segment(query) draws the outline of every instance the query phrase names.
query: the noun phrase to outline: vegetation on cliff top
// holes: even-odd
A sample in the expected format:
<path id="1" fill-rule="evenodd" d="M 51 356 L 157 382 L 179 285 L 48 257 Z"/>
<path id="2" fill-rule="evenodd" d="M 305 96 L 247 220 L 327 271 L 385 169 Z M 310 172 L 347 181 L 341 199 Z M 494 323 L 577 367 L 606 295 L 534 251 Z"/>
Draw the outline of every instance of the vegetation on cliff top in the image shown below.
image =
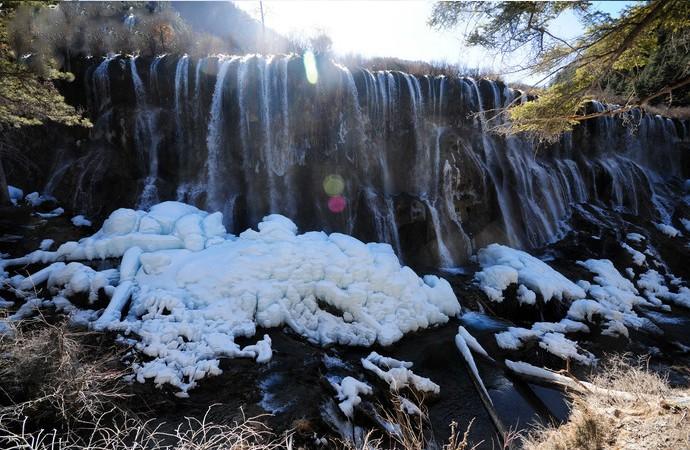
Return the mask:
<path id="1" fill-rule="evenodd" d="M 71 125 L 90 126 L 90 122 L 65 101 L 54 85 L 53 80 L 70 80 L 74 77 L 70 73 L 59 70 L 56 61 L 48 55 L 41 53 L 24 54 L 16 51 L 13 40 L 17 26 L 14 20 L 17 15 L 30 8 L 43 7 L 42 2 L 19 2 L 14 1 L 0 3 L 0 205 L 9 204 L 9 197 L 3 162 L 7 158 L 21 158 L 21 150 L 14 147 L 8 135 L 9 129 L 32 125 L 38 125 L 48 121 Z"/>
<path id="2" fill-rule="evenodd" d="M 690 3 L 685 0 L 653 0 L 646 2 L 638 2 L 625 8 L 617 18 L 601 12 L 590 1 L 558 2 L 440 2 L 435 5 L 429 24 L 439 28 L 452 28 L 459 24 L 465 24 L 465 42 L 472 46 L 479 46 L 504 54 L 527 51 L 529 64 L 519 69 L 543 76 L 551 82 L 535 101 L 513 106 L 507 112 L 511 120 L 507 133 L 528 132 L 543 140 L 554 140 L 583 120 L 603 114 L 620 114 L 635 108 L 646 109 L 662 101 L 668 106 L 687 106 L 690 102 Z M 555 19 L 567 11 L 576 14 L 586 27 L 585 34 L 574 39 L 560 38 L 549 26 Z M 588 113 L 584 107 L 587 101 L 612 93 L 621 104 L 604 112 Z"/>

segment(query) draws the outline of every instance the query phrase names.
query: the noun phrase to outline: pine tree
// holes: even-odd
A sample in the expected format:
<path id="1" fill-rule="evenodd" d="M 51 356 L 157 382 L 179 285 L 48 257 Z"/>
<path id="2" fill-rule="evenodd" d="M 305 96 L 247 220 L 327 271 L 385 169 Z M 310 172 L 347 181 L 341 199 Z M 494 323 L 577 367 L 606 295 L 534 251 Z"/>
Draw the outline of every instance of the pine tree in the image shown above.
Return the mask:
<path id="1" fill-rule="evenodd" d="M 612 115 L 621 114 L 636 108 L 646 109 L 663 99 L 669 104 L 687 105 L 690 82 L 690 3 L 686 0 L 652 0 L 633 4 L 625 8 L 617 18 L 600 12 L 589 1 L 555 2 L 522 1 L 510 2 L 439 2 L 435 4 L 429 24 L 438 28 L 452 28 L 460 23 L 469 24 L 464 40 L 470 46 L 480 46 L 506 55 L 520 50 L 529 52 L 530 63 L 522 68 L 551 80 L 550 86 L 538 92 L 537 100 L 512 106 L 505 112 L 511 120 L 507 127 L 499 130 L 510 133 L 527 132 L 542 140 L 554 140 L 580 122 L 602 114 Z M 566 10 L 577 15 L 585 27 L 583 35 L 574 39 L 564 39 L 549 30 L 549 25 Z M 587 102 L 608 92 L 616 95 L 621 104 L 607 110 L 588 114 L 584 107 Z"/>

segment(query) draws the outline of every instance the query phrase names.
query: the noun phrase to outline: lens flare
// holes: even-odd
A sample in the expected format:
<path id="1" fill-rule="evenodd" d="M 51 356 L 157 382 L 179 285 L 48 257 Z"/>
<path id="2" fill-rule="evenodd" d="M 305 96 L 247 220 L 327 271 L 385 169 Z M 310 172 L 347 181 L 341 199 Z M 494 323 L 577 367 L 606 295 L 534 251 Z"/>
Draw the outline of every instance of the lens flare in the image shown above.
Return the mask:
<path id="1" fill-rule="evenodd" d="M 329 198 L 328 203 L 328 207 L 331 212 L 336 213 L 340 213 L 345 209 L 346 205 L 346 200 L 343 196 L 337 195 L 339 196 L 333 196 Z"/>
<path id="2" fill-rule="evenodd" d="M 316 84 L 318 80 L 318 71 L 315 57 L 312 51 L 305 51 L 303 58 L 303 62 L 305 69 L 306 75 L 308 82 L 312 84 Z"/>
<path id="3" fill-rule="evenodd" d="M 337 174 L 331 174 L 326 176 L 323 182 L 323 188 L 326 194 L 332 197 L 337 196 L 342 194 L 344 190 L 345 184 L 343 177 Z"/>

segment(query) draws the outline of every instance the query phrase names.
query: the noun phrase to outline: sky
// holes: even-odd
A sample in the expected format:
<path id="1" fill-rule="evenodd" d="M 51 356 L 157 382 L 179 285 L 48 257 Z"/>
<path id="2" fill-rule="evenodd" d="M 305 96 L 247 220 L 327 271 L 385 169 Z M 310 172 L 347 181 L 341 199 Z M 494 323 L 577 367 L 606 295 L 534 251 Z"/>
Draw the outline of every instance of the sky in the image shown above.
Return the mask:
<path id="1" fill-rule="evenodd" d="M 487 53 L 485 49 L 464 47 L 460 37 L 462 29 L 438 31 L 428 26 L 427 22 L 434 2 L 423 0 L 386 1 L 342 0 L 318 1 L 313 0 L 263 1 L 265 24 L 281 34 L 307 37 L 316 35 L 320 30 L 330 36 L 333 42 L 333 49 L 336 54 L 359 54 L 366 57 L 387 56 L 411 60 L 456 63 L 472 68 L 479 68 L 504 75 L 506 80 L 534 83 L 541 77 L 528 76 L 524 73 L 506 74 L 510 67 L 520 63 L 520 56 L 515 56 L 506 60 Z M 569 38 L 582 32 L 582 28 L 573 14 L 565 13 L 552 24 L 551 30 L 561 37 Z M 630 1 L 594 1 L 595 7 L 616 15 Z M 234 3 L 256 18 L 260 20 L 259 1 L 245 0 Z"/>

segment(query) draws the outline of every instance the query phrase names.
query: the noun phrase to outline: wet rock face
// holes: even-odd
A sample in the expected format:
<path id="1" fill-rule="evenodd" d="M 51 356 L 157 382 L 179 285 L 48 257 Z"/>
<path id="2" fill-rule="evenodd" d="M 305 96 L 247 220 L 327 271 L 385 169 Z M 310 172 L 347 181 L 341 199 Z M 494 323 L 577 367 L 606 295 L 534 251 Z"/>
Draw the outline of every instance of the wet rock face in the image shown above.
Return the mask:
<path id="1" fill-rule="evenodd" d="M 688 176 L 688 123 L 632 113 L 625 128 L 619 120 L 605 118 L 589 121 L 554 145 L 542 148 L 521 137 L 504 138 L 486 132 L 494 120 L 492 110 L 520 100 L 520 94 L 499 82 L 445 77 L 419 77 L 392 71 L 349 70 L 327 60 L 317 60 L 318 82 L 312 85 L 305 76 L 304 60 L 295 56 L 206 58 L 199 60 L 171 55 L 151 59 L 118 57 L 74 61 L 77 80 L 63 88 L 69 101 L 87 109 L 95 126 L 88 132 L 49 126 L 42 129 L 45 138 L 26 149 L 29 156 L 42 162 L 30 175 L 12 166 L 10 181 L 30 191 L 41 187 L 75 210 L 97 217 L 122 206 L 146 207 L 157 200 L 178 199 L 224 213 L 227 226 L 234 232 L 255 224 L 265 213 L 276 212 L 292 217 L 300 228 L 347 232 L 363 239 L 389 242 L 409 265 L 450 266 L 465 262 L 470 254 L 492 241 L 529 249 L 553 241 L 565 233 L 564 222 L 579 202 L 611 207 L 654 221 L 673 216 L 672 198 L 680 186 L 668 181 Z M 323 185 L 331 174 L 343 182 L 330 192 Z M 57 156 L 49 161 L 38 156 L 54 150 Z"/>

